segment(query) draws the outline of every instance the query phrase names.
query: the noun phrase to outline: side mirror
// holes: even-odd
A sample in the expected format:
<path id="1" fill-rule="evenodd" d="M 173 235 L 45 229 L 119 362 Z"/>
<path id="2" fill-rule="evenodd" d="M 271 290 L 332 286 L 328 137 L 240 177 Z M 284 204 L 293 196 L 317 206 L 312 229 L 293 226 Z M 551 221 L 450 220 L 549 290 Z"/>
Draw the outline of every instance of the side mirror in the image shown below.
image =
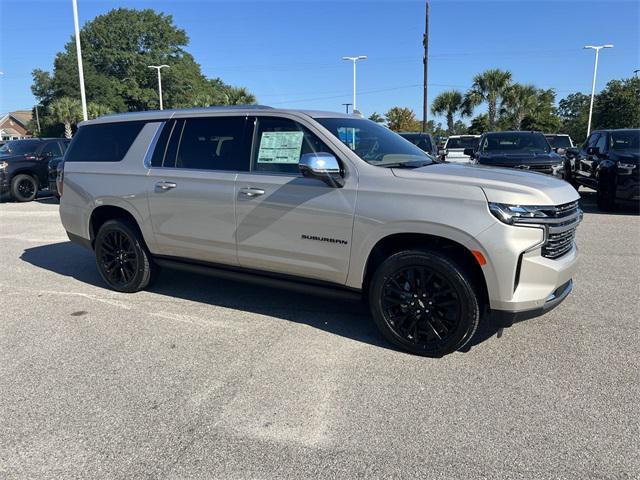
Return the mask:
<path id="1" fill-rule="evenodd" d="M 599 153 L 599 148 L 594 146 L 587 148 L 586 153 L 589 155 L 598 155 Z"/>
<path id="2" fill-rule="evenodd" d="M 438 155 L 442 157 L 443 157 L 447 155 L 447 150 L 442 148 L 438 150 Z"/>
<path id="3" fill-rule="evenodd" d="M 300 157 L 299 164 L 300 171 L 304 177 L 319 179 L 331 187 L 341 188 L 344 184 L 339 163 L 335 157 L 328 153 L 321 152 L 317 153 L 312 153 L 304 154 Z"/>
<path id="4" fill-rule="evenodd" d="M 463 154 L 472 158 L 474 157 L 474 149 L 472 148 L 465 148 L 463 153 L 465 153 Z"/>
<path id="5" fill-rule="evenodd" d="M 578 148 L 572 147 L 568 148 L 567 148 L 565 153 L 567 157 L 571 158 L 576 157 L 579 153 L 579 152 Z"/>

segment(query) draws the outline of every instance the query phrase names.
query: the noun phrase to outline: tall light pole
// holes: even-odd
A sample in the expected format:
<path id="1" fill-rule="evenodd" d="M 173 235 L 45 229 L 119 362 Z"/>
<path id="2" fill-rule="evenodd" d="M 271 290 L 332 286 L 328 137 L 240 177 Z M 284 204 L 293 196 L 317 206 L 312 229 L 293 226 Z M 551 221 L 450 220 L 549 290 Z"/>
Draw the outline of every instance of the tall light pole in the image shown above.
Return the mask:
<path id="1" fill-rule="evenodd" d="M 159 104 L 160 110 L 163 110 L 163 98 L 162 94 L 161 73 L 161 69 L 164 68 L 171 68 L 167 65 L 163 64 L 164 65 L 154 66 L 155 65 L 148 66 L 148 68 L 157 69 L 158 84 L 159 100 Z"/>
<path id="2" fill-rule="evenodd" d="M 357 61 L 367 59 L 367 56 L 346 56 L 341 58 L 344 60 L 349 60 L 353 62 L 353 101 L 352 110 L 354 113 L 357 109 L 356 102 L 356 65 Z"/>
<path id="3" fill-rule="evenodd" d="M 429 0 L 426 1 L 425 24 L 425 32 L 423 36 L 423 45 L 424 49 L 423 62 L 423 109 L 422 132 L 426 133 L 428 109 L 427 106 L 427 101 L 428 85 L 427 81 L 428 73 L 428 53 L 429 31 L 429 24 L 430 4 Z"/>
<path id="4" fill-rule="evenodd" d="M 77 0 L 72 0 L 74 21 L 75 38 L 77 55 L 80 88 L 83 117 L 85 121 L 88 119 L 87 107 L 85 89 L 82 58 L 81 47 L 78 16 Z"/>
<path id="5" fill-rule="evenodd" d="M 599 54 L 600 49 L 607 48 L 613 48 L 613 44 L 605 44 L 607 45 L 595 46 L 589 45 L 582 47 L 585 49 L 592 49 L 596 51 L 594 67 L 593 79 L 592 84 L 592 89 L 589 112 L 588 125 L 587 137 L 590 135 L 593 107 L 595 92 L 596 79 L 598 62 Z"/>

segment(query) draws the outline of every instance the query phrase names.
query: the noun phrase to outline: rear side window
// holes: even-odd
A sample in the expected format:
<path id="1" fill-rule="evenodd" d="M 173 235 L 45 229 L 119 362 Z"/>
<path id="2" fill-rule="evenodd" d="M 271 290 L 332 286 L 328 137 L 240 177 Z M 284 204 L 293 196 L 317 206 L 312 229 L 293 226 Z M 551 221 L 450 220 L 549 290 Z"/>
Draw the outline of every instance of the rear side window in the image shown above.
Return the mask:
<path id="1" fill-rule="evenodd" d="M 122 160 L 145 124 L 145 122 L 122 122 L 120 123 L 108 123 L 84 126 L 79 129 L 65 157 L 65 161 L 72 162 L 118 162 Z"/>
<path id="2" fill-rule="evenodd" d="M 152 166 L 172 167 L 184 169 L 231 171 L 249 171 L 248 146 L 244 138 L 245 117 L 241 116 L 235 117 L 224 117 L 192 118 L 168 122 L 161 133 L 152 160 Z"/>

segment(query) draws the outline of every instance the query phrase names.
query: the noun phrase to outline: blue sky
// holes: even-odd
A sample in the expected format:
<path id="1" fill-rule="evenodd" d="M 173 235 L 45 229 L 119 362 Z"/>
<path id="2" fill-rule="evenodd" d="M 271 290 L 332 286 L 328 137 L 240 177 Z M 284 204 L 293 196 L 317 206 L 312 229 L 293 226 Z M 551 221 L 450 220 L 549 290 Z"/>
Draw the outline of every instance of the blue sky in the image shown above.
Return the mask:
<path id="1" fill-rule="evenodd" d="M 424 26 L 424 2 L 404 1 L 328 1 L 250 2 L 196 1 L 78 0 L 81 24 L 116 7 L 151 8 L 173 15 L 175 24 L 186 31 L 191 39 L 188 49 L 200 64 L 205 74 L 250 89 L 262 103 L 274 106 L 343 111 L 342 103 L 351 101 L 352 81 L 351 64 L 340 59 L 345 55 L 368 55 L 369 59 L 358 64 L 358 106 L 363 113 L 384 112 L 395 105 L 412 107 L 417 114 L 421 114 L 422 53 L 421 38 Z M 632 76 L 634 70 L 640 68 L 640 2 L 438 1 L 431 1 L 429 81 L 429 99 L 450 88 L 465 90 L 471 83 L 474 74 L 488 68 L 510 69 L 516 81 L 556 90 L 559 98 L 576 91 L 590 92 L 594 53 L 581 49 L 584 44 L 614 43 L 615 48 L 601 52 L 597 88 L 602 88 L 608 80 Z M 35 103 L 30 91 L 31 72 L 34 68 L 51 69 L 56 52 L 60 51 L 73 33 L 71 0 L 28 1 L 0 0 L 0 85 L 0 112 L 31 107 Z"/>

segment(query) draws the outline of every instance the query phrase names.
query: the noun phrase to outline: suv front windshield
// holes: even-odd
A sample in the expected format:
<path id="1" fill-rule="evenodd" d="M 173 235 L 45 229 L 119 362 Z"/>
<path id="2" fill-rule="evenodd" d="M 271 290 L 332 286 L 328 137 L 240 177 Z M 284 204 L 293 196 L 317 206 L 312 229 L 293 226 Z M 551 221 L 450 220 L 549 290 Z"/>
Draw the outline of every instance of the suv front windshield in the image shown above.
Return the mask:
<path id="1" fill-rule="evenodd" d="M 552 150 L 543 134 L 538 133 L 520 132 L 503 132 L 487 134 L 482 141 L 481 149 L 483 152 L 500 153 L 513 153 L 517 152 L 536 153 L 548 153 Z"/>
<path id="2" fill-rule="evenodd" d="M 640 130 L 630 130 L 626 131 L 620 131 L 612 132 L 611 137 L 611 149 L 618 151 L 631 151 L 638 152 L 640 149 Z"/>
<path id="3" fill-rule="evenodd" d="M 444 149 L 459 149 L 474 148 L 474 149 L 478 146 L 480 139 L 479 137 L 456 137 L 452 138 L 449 138 L 446 143 Z"/>
<path id="4" fill-rule="evenodd" d="M 417 167 L 436 163 L 434 159 L 422 150 L 392 131 L 369 120 L 353 118 L 317 118 L 316 120 L 353 151 L 363 160 L 373 165 L 387 167 Z"/>
<path id="5" fill-rule="evenodd" d="M 38 141 L 22 140 L 16 140 L 14 141 L 10 141 L 3 145 L 0 149 L 0 155 L 22 155 L 31 153 L 35 152 L 38 145 Z"/>

